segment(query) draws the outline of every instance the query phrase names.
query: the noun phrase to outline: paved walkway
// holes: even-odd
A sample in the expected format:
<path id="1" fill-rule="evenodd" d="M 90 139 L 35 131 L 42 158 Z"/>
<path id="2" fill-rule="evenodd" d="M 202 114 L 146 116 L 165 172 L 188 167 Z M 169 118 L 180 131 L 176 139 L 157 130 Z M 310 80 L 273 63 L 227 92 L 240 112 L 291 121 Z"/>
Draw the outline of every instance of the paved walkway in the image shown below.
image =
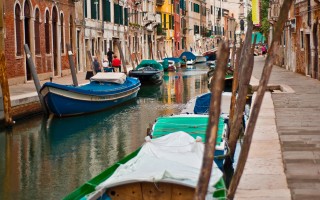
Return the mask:
<path id="1" fill-rule="evenodd" d="M 291 198 L 295 200 L 306 199 L 320 199 L 320 100 L 320 81 L 307 77 L 303 75 L 291 72 L 279 67 L 275 66 L 272 71 L 269 84 L 276 85 L 282 85 L 281 89 L 285 92 L 277 91 L 273 92 L 271 96 L 273 101 L 275 114 L 276 130 L 279 136 L 282 154 L 277 156 L 282 156 L 287 183 L 291 193 Z M 253 72 L 254 77 L 260 79 L 264 62 L 264 57 L 255 57 L 255 66 Z M 261 150 L 266 153 L 275 150 L 270 146 L 266 146 L 262 145 L 257 148 L 250 151 L 250 160 L 254 154 L 259 154 Z M 272 174 L 276 166 L 269 168 L 268 163 L 260 168 L 255 168 L 255 172 L 262 170 L 269 171 L 271 176 L 269 178 L 273 178 Z M 262 155 L 270 164 L 278 160 L 269 160 L 268 155 Z M 247 182 L 252 184 L 254 180 L 260 180 L 255 177 L 243 176 L 246 178 L 254 178 Z M 273 136 L 272 131 L 265 131 L 265 135 L 270 134 L 270 140 Z M 258 145 L 257 140 L 253 140 L 253 147 Z M 276 179 L 273 184 L 277 186 L 280 179 Z M 245 172 L 247 175 L 252 168 L 248 167 Z M 256 184 L 264 184 L 264 182 L 257 181 Z M 272 198 L 272 196 L 268 199 L 286 199 L 284 198 Z M 247 186 L 248 189 L 255 189 L 255 184 L 251 188 Z M 258 133 L 259 126 L 257 126 L 256 133 Z M 263 111 L 260 115 L 266 115 Z M 284 182 L 281 187 L 285 186 Z M 269 185 L 273 188 L 277 188 L 276 187 Z M 245 185 L 241 185 L 241 187 L 245 187 Z M 259 115 L 259 122 L 261 120 Z M 264 124 L 267 125 L 269 121 Z"/>

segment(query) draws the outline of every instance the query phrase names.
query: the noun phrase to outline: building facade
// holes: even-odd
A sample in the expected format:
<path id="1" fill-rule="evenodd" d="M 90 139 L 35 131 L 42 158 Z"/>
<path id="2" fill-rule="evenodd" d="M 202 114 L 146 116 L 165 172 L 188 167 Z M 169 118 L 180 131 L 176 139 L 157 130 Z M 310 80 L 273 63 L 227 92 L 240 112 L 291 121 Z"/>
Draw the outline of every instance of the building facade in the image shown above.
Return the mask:
<path id="1" fill-rule="evenodd" d="M 67 73 L 70 73 L 66 44 L 70 44 L 72 49 L 75 49 L 75 2 L 71 0 L 58 2 L 56 1 L 13 0 L 12 0 L 8 0 L 4 5 L 5 41 L 5 53 L 8 79 L 9 85 L 28 82 L 32 80 L 31 72 L 27 66 L 26 55 L 24 48 L 24 44 L 28 45 L 40 79 L 48 79 L 49 77 L 62 76 Z"/>
<path id="2" fill-rule="evenodd" d="M 320 47 L 319 49 L 320 31 L 320 2 L 316 0 L 295 0 L 288 15 L 288 20 L 282 34 L 281 43 L 276 64 L 294 72 L 309 76 L 315 79 L 319 79 Z M 271 40 L 272 38 L 273 28 L 279 16 L 280 8 L 282 4 L 282 0 L 274 0 L 270 1 L 269 20 L 271 24 L 270 33 Z"/>

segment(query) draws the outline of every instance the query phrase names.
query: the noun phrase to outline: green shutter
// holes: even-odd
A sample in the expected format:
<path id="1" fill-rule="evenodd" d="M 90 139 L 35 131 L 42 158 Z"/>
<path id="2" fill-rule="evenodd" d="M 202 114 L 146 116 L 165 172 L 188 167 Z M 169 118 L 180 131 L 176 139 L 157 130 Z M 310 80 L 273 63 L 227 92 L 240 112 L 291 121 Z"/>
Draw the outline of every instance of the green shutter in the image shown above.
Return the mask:
<path id="1" fill-rule="evenodd" d="M 103 0 L 103 21 L 106 21 L 111 22 L 111 14 L 110 5 L 110 1 L 108 0 Z"/>
<path id="2" fill-rule="evenodd" d="M 124 21 L 126 26 L 128 26 L 128 8 L 124 8 Z"/>
<path id="3" fill-rule="evenodd" d="M 170 16 L 172 17 L 172 29 L 174 29 L 174 15 Z"/>
<path id="4" fill-rule="evenodd" d="M 85 18 L 89 17 L 87 15 L 87 0 L 84 0 L 84 12 Z"/>
<path id="5" fill-rule="evenodd" d="M 172 19 L 171 15 L 167 16 L 169 17 L 169 27 L 167 28 L 172 29 Z"/>
<path id="6" fill-rule="evenodd" d="M 91 0 L 91 19 L 96 19 L 97 14 L 96 16 L 97 13 L 96 12 L 96 4 L 94 2 L 97 0 Z"/>
<path id="7" fill-rule="evenodd" d="M 120 12 L 119 13 L 120 17 L 119 15 L 120 20 L 119 20 L 121 25 L 123 25 L 123 7 L 121 6 L 119 6 L 119 10 Z"/>
<path id="8" fill-rule="evenodd" d="M 120 16 L 119 9 L 120 6 L 118 4 L 114 4 L 114 22 L 115 24 L 119 24 L 120 20 Z"/>
<path id="9" fill-rule="evenodd" d="M 163 20 L 164 18 L 163 23 L 163 27 L 165 30 L 167 26 L 166 25 L 166 14 L 163 14 Z"/>

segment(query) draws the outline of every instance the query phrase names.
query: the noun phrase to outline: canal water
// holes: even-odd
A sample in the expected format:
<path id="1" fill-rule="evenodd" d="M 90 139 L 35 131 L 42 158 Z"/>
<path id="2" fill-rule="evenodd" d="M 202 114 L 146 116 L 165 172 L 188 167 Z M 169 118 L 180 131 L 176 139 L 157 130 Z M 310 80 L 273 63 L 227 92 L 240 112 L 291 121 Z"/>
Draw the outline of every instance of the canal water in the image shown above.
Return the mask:
<path id="1" fill-rule="evenodd" d="M 205 65 L 199 65 L 191 69 L 181 69 L 176 72 L 165 73 L 163 85 L 157 86 L 142 87 L 137 98 L 123 105 L 106 111 L 88 115 L 60 119 L 56 118 L 49 120 L 41 115 L 18 121 L 12 129 L 0 132 L 0 199 L 61 199 L 88 180 L 92 178 L 111 165 L 143 144 L 147 130 L 154 122 L 157 117 L 179 113 L 187 102 L 195 96 L 208 91 L 206 74 L 208 69 Z"/>

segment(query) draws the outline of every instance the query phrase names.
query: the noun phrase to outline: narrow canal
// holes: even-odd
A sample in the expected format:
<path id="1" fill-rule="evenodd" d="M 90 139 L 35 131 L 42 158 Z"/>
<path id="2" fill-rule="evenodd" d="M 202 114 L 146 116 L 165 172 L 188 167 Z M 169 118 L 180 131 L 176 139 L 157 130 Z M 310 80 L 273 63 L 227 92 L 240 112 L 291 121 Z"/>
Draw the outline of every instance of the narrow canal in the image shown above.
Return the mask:
<path id="1" fill-rule="evenodd" d="M 142 87 L 136 99 L 124 105 L 103 112 L 82 116 L 49 120 L 40 115 L 16 123 L 12 130 L 0 132 L 0 199 L 61 199 L 76 188 L 137 148 L 143 143 L 147 128 L 160 116 L 178 114 L 188 100 L 200 94 L 208 91 L 206 73 L 208 69 L 205 65 L 199 65 L 192 69 L 182 69 L 177 72 L 170 72 L 165 74 L 163 84 L 159 86 L 147 87 Z"/>

